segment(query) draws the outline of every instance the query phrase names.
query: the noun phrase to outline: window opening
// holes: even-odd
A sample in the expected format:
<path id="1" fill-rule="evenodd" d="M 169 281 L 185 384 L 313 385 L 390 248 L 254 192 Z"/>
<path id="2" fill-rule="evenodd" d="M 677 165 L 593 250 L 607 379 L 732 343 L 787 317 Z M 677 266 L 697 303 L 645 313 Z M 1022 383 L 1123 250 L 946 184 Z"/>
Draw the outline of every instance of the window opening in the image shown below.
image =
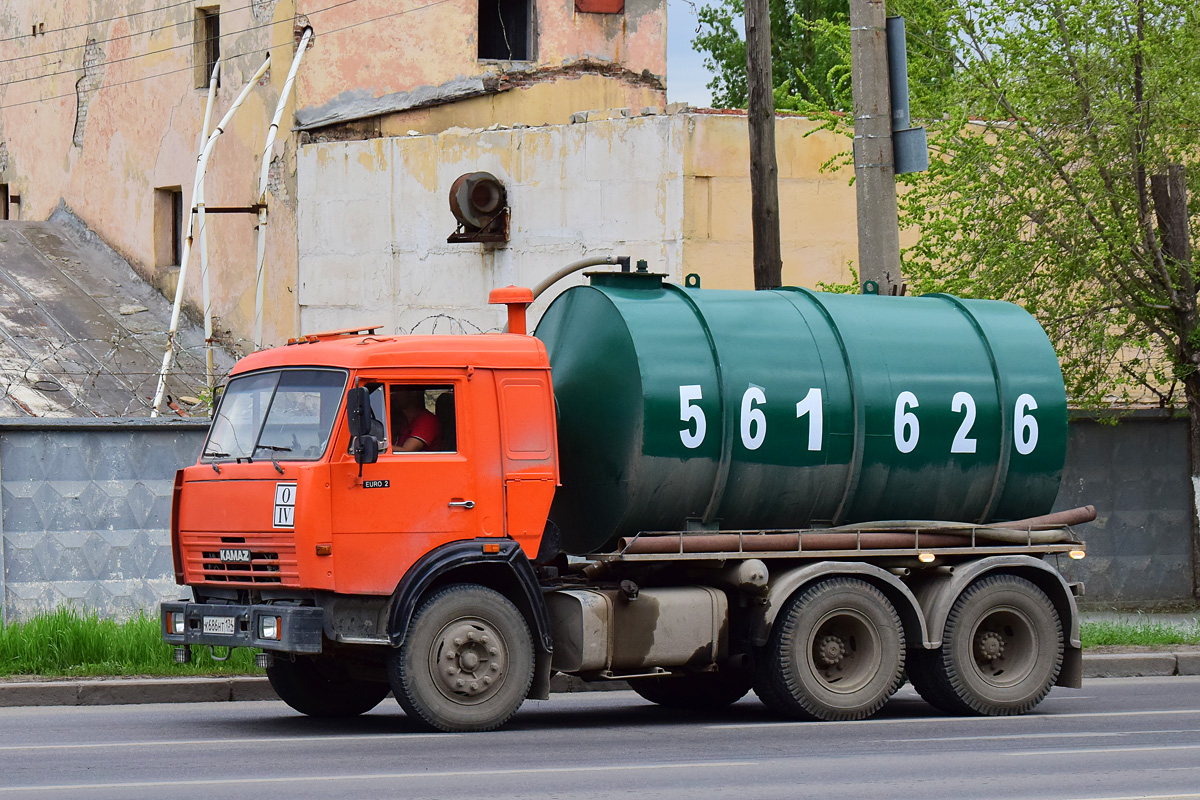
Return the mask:
<path id="1" fill-rule="evenodd" d="M 479 0 L 478 36 L 479 58 L 486 60 L 506 60 L 515 61 L 532 60 L 531 33 L 531 0 Z"/>
<path id="2" fill-rule="evenodd" d="M 181 265 L 184 231 L 184 219 L 182 190 L 175 190 L 171 192 L 172 212 L 172 231 L 171 235 L 172 265 Z"/>
<path id="3" fill-rule="evenodd" d="M 196 70 L 195 81 L 196 89 L 208 89 L 213 69 L 220 55 L 220 6 L 213 7 L 197 8 L 194 31 L 194 62 Z M 220 88 L 220 77 L 218 73 L 216 86 Z"/>
<path id="4" fill-rule="evenodd" d="M 155 267 L 179 266 L 186 228 L 185 206 L 181 187 L 159 187 L 154 190 L 153 221 L 154 251 Z"/>
<path id="5" fill-rule="evenodd" d="M 9 220 L 9 193 L 8 184 L 0 184 L 0 220 Z"/>
<path id="6" fill-rule="evenodd" d="M 392 443 L 394 452 L 457 452 L 457 422 L 453 387 L 445 385 L 421 385 L 395 384 L 390 387 L 389 398 L 391 409 Z"/>

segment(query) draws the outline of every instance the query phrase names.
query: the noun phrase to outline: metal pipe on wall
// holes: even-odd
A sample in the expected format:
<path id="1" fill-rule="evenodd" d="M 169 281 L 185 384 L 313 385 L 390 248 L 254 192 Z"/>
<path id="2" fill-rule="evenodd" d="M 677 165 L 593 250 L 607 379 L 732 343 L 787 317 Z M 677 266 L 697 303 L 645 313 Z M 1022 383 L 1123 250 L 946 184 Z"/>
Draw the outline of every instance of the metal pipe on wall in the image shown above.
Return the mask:
<path id="1" fill-rule="evenodd" d="M 214 383 L 214 373 L 213 338 L 206 230 L 205 209 L 202 185 L 196 202 L 197 224 L 199 230 L 202 285 L 202 296 L 205 342 L 206 386 L 211 393 Z M 201 143 L 207 142 L 221 60 L 218 56 L 210 77 L 209 88 L 202 127 Z"/>
<path id="2" fill-rule="evenodd" d="M 286 105 L 304 53 L 313 34 L 312 27 L 306 27 L 304 31 L 279 98 L 267 135 L 262 157 L 258 199 L 260 206 L 258 213 L 257 234 L 257 244 L 255 319 L 255 347 L 260 350 L 263 340 L 263 312 L 265 277 L 265 247 L 267 219 L 266 198 L 271 151 L 273 147 L 282 115 Z"/>
<path id="3" fill-rule="evenodd" d="M 164 396 L 166 380 L 173 362 L 175 337 L 177 333 L 185 285 L 187 264 L 189 259 L 194 227 L 194 213 L 189 213 L 186 239 L 180 257 L 180 268 L 166 346 L 151 413 L 151 417 L 157 417 Z M 206 166 L 217 140 L 256 84 L 270 66 L 270 54 L 268 54 L 262 65 L 246 84 L 220 122 L 209 136 L 198 158 L 197 170 L 193 189 L 191 211 L 195 212 L 197 197 L 203 197 L 203 184 Z"/>

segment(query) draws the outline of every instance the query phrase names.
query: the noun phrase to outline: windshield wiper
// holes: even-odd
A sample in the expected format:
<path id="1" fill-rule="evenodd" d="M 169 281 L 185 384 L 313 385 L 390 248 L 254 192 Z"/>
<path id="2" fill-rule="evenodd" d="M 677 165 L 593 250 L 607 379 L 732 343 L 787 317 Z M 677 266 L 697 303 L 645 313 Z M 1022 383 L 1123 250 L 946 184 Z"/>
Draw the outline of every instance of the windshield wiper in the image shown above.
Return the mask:
<path id="1" fill-rule="evenodd" d="M 203 453 L 203 457 L 228 457 L 231 455 L 229 453 L 214 451 L 207 451 Z"/>
<path id="2" fill-rule="evenodd" d="M 292 452 L 292 447 L 277 446 L 262 444 L 258 444 L 255 448 L 255 453 L 259 449 L 265 449 L 272 452 L 271 460 L 274 467 L 279 474 L 284 474 L 284 471 L 278 462 L 275 456 L 275 453 L 280 452 Z"/>

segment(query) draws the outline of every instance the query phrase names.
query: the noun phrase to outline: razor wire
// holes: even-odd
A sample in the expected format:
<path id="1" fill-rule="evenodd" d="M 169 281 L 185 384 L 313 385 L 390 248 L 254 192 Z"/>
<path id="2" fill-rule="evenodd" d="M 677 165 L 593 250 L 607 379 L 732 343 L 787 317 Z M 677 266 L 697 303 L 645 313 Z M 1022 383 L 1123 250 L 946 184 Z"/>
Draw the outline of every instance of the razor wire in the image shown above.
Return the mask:
<path id="1" fill-rule="evenodd" d="M 0 339 L 0 398 L 30 416 L 149 416 L 158 373 L 152 352 L 162 349 L 163 332 L 136 332 L 125 329 L 108 338 L 74 338 L 64 341 Z M 179 367 L 173 374 L 170 387 L 172 413 L 178 416 L 207 416 L 211 400 L 207 385 L 204 356 L 205 343 L 184 344 L 177 341 L 174 346 Z M 221 360 L 218 384 L 226 378 L 237 354 L 251 350 L 252 344 L 244 338 L 222 341 L 225 352 Z M 199 402 L 181 401 L 180 397 L 189 397 Z M 37 353 L 27 352 L 31 344 L 36 347 Z"/>

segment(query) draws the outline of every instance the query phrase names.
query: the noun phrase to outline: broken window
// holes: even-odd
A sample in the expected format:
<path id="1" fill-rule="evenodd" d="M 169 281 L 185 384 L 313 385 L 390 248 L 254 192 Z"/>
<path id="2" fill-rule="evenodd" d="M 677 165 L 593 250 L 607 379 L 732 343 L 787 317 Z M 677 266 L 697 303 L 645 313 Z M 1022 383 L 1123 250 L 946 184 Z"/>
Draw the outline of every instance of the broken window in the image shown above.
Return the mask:
<path id="1" fill-rule="evenodd" d="M 181 187 L 162 187 L 155 189 L 154 208 L 154 234 L 155 266 L 179 266 L 185 230 L 184 200 Z"/>
<path id="2" fill-rule="evenodd" d="M 196 8 L 194 39 L 195 84 L 197 89 L 207 89 L 215 66 L 220 55 L 220 11 L 219 6 Z M 218 73 L 216 86 L 220 88 L 220 77 Z"/>
<path id="3" fill-rule="evenodd" d="M 532 60 L 532 0 L 479 0 L 478 41 L 480 59 L 517 61 Z"/>

